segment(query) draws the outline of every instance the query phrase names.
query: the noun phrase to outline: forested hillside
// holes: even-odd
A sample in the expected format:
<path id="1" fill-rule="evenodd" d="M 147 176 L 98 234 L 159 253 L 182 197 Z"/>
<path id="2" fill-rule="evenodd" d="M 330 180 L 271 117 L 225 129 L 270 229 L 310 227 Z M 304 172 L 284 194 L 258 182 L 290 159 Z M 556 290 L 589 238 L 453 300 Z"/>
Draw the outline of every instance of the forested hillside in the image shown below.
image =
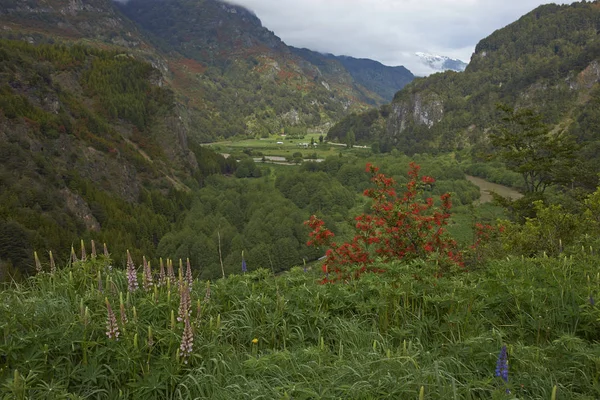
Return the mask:
<path id="1" fill-rule="evenodd" d="M 563 131 L 573 136 L 581 149 L 578 153 L 581 164 L 578 170 L 585 170 L 588 176 L 594 176 L 600 169 L 598 159 L 600 140 L 597 127 L 599 118 L 597 105 L 600 98 L 600 35 L 600 8 L 597 2 L 582 2 L 569 5 L 547 5 L 539 7 L 508 26 L 497 31 L 479 43 L 468 67 L 464 73 L 447 72 L 416 80 L 397 93 L 390 107 L 350 116 L 329 131 L 328 138 L 345 142 L 347 133 L 351 129 L 358 142 L 369 143 L 376 142 L 378 147 L 385 150 L 395 147 L 407 154 L 471 149 L 474 154 L 492 153 L 496 150 L 490 146 L 489 135 L 505 115 L 496 107 L 499 102 L 518 109 L 529 108 L 540 115 L 550 130 Z M 594 183 L 579 176 L 578 181 L 593 189 Z"/>
<path id="2" fill-rule="evenodd" d="M 33 249 L 52 249 L 59 260 L 68 255 L 64 253 L 78 238 L 93 235 L 100 242 L 110 238 L 119 238 L 114 244 L 121 248 L 133 247 L 152 253 L 161 237 L 169 230 L 170 224 L 189 204 L 189 189 L 198 186 L 203 176 L 217 172 L 232 172 L 236 166 L 206 149 L 203 157 L 194 157 L 175 115 L 172 91 L 158 85 L 160 74 L 149 65 L 117 51 L 103 51 L 88 47 L 46 44 L 33 45 L 20 41 L 1 40 L 0 45 L 0 207 L 0 261 L 25 270 L 31 267 Z"/>

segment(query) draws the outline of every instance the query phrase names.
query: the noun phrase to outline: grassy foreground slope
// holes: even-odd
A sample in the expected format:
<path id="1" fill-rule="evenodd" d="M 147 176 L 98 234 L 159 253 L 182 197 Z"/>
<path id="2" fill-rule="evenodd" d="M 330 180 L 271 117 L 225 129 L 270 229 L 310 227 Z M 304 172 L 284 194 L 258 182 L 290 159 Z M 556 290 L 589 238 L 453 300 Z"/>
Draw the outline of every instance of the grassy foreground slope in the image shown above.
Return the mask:
<path id="1" fill-rule="evenodd" d="M 196 280 L 192 284 L 189 326 L 193 332 L 193 350 L 187 360 L 180 357 L 180 346 L 186 323 L 177 321 L 180 298 L 176 279 L 161 287 L 142 285 L 142 273 L 138 273 L 140 288 L 129 295 L 126 272 L 109 266 L 110 260 L 100 257 L 30 278 L 25 284 L 8 287 L 0 293 L 0 392 L 3 399 L 170 399 L 209 398 L 214 399 L 417 398 L 422 387 L 425 399 L 527 398 L 550 399 L 555 385 L 560 399 L 594 399 L 600 397 L 598 378 L 600 361 L 599 326 L 600 311 L 594 300 L 600 290 L 599 258 L 584 251 L 560 258 L 512 259 L 491 262 L 481 270 L 433 279 L 435 267 L 422 262 L 387 265 L 388 272 L 344 284 L 318 285 L 315 273 L 297 268 L 277 279 L 264 269 L 210 283 Z M 509 352 L 509 383 L 495 376 L 497 357 L 504 344 Z M 120 334 L 117 340 L 107 338 L 107 300 L 111 305 Z"/>

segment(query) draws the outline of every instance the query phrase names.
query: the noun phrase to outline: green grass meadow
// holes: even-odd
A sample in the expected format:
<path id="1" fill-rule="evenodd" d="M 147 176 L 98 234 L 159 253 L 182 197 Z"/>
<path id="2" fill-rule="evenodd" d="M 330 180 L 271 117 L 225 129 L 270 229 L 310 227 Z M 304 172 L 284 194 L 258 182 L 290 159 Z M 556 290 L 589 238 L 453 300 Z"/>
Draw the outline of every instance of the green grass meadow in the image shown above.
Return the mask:
<path id="1" fill-rule="evenodd" d="M 421 261 L 385 265 L 388 271 L 345 283 L 321 285 L 318 269 L 305 271 L 300 267 L 275 278 L 268 270 L 253 271 L 210 282 L 194 280 L 191 292 L 191 324 L 194 350 L 186 361 L 178 354 L 185 324 L 176 320 L 180 301 L 177 279 L 161 287 L 154 286 L 128 293 L 126 271 L 110 266 L 111 260 L 100 257 L 60 268 L 54 273 L 43 272 L 18 285 L 14 283 L 0 292 L 0 391 L 2 399 L 448 399 L 599 399 L 600 347 L 600 310 L 594 301 L 600 291 L 599 259 L 584 248 L 580 252 L 555 258 L 512 258 L 491 262 L 475 270 L 434 278 L 435 266 Z M 498 353 L 505 344 L 509 354 L 509 382 L 495 376 Z M 119 340 L 107 338 L 107 299 L 112 306 L 120 333 Z"/>

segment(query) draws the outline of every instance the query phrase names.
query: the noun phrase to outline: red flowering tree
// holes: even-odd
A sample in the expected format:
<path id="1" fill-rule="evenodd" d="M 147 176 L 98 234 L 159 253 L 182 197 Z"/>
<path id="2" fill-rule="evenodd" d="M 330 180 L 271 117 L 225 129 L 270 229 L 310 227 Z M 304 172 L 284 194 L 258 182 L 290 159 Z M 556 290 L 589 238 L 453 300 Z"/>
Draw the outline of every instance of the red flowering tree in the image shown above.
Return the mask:
<path id="1" fill-rule="evenodd" d="M 409 179 L 402 194 L 396 193 L 396 181 L 380 173 L 377 167 L 367 164 L 367 172 L 371 173 L 374 187 L 366 190 L 363 194 L 374 201 L 370 213 L 360 215 L 355 218 L 355 235 L 351 242 L 339 244 L 334 241 L 335 235 L 325 227 L 324 222 L 314 215 L 304 223 L 311 228 L 307 245 L 328 248 L 322 269 L 326 274 L 325 283 L 357 277 L 366 272 L 381 272 L 381 265 L 394 260 L 435 259 L 442 270 L 454 265 L 463 267 L 462 253 L 457 249 L 457 244 L 448 234 L 445 228 L 450 217 L 451 201 L 448 192 L 440 197 L 441 205 L 436 206 L 432 197 L 422 198 L 423 186 L 432 184 L 436 181 L 428 176 L 419 176 L 420 166 L 410 162 Z M 372 266 L 377 261 L 378 267 Z"/>

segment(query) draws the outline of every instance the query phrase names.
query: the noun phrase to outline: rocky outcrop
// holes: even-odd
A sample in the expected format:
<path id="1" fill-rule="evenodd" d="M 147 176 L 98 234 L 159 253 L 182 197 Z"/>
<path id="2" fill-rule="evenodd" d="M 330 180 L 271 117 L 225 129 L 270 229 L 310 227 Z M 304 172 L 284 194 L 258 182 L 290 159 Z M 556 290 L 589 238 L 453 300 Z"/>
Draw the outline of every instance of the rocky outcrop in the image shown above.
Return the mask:
<path id="1" fill-rule="evenodd" d="M 431 129 L 437 123 L 441 121 L 444 115 L 443 103 L 440 97 L 436 93 L 424 94 L 418 93 L 410 96 L 407 100 L 403 100 L 393 103 L 391 112 L 388 121 L 388 132 L 394 135 L 404 132 L 410 126 L 417 126 L 421 125 Z"/>

